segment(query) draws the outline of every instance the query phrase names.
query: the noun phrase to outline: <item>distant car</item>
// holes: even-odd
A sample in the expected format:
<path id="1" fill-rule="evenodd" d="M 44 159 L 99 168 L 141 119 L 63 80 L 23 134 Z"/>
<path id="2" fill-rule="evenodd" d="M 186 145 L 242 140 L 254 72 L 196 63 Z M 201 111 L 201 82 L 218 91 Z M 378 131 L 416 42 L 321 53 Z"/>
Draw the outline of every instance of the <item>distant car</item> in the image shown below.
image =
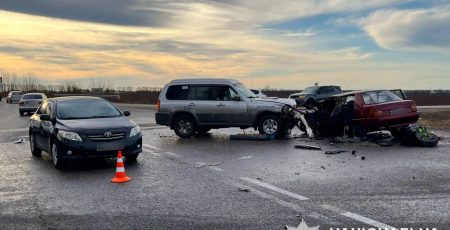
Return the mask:
<path id="1" fill-rule="evenodd" d="M 306 88 L 299 93 L 291 94 L 288 98 L 296 100 L 297 104 L 305 104 L 309 106 L 309 107 L 313 107 L 316 106 L 317 102 L 319 102 L 333 95 L 339 94 L 343 92 L 339 86 L 312 86 Z"/>
<path id="2" fill-rule="evenodd" d="M 372 90 L 370 91 L 361 91 L 349 92 L 332 96 L 318 104 L 318 110 L 307 117 L 308 123 L 316 129 L 318 133 L 334 135 L 350 134 L 356 136 L 362 136 L 368 132 L 382 130 L 389 130 L 393 136 L 398 136 L 400 129 L 416 122 L 419 117 L 415 102 L 411 100 L 406 100 L 406 98 L 401 90 Z"/>
<path id="3" fill-rule="evenodd" d="M 94 97 L 69 97 L 53 98 L 45 100 L 36 112 L 31 118 L 29 132 L 31 153 L 35 156 L 41 156 L 42 151 L 46 151 L 52 155 L 52 160 L 55 167 L 62 170 L 70 159 L 98 158 L 105 158 L 116 157 L 120 149 L 127 160 L 134 161 L 142 150 L 142 137 L 139 125 L 126 118 L 130 115 L 129 111 L 120 112 L 116 107 L 109 102 L 103 99 Z"/>
<path id="4" fill-rule="evenodd" d="M 9 92 L 9 93 L 6 98 L 6 102 L 9 103 L 14 103 L 19 102 L 23 94 L 21 91 L 13 91 Z"/>
<path id="5" fill-rule="evenodd" d="M 254 89 L 250 89 L 257 97 L 262 98 L 267 97 L 266 93 L 265 95 L 261 90 Z"/>
<path id="6" fill-rule="evenodd" d="M 24 94 L 19 102 L 19 114 L 22 116 L 26 113 L 30 114 L 35 112 L 43 101 L 48 98 L 43 94 L 41 93 L 27 93 L 29 94 Z"/>
<path id="7" fill-rule="evenodd" d="M 268 98 L 259 98 L 251 91 L 240 82 L 232 79 L 182 79 L 180 80 L 174 80 L 167 84 L 162 90 L 157 103 L 157 112 L 155 115 L 156 123 L 162 125 L 170 126 L 179 137 L 186 138 L 190 137 L 198 133 L 207 133 L 210 129 L 234 127 L 243 128 L 253 128 L 263 134 L 278 136 L 286 134 L 293 127 L 287 127 L 281 117 L 281 112 L 284 105 L 295 106 L 295 101 L 290 99 Z"/>

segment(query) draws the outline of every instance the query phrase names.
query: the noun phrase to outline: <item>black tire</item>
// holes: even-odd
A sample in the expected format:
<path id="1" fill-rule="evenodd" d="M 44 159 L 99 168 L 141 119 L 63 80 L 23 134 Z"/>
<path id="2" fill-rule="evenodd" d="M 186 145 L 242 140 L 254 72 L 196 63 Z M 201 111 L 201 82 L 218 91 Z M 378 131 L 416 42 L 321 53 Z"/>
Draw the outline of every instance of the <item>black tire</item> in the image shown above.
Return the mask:
<path id="1" fill-rule="evenodd" d="M 427 131 L 423 132 L 416 132 L 416 138 L 419 145 L 425 147 L 434 147 L 438 144 L 439 140 L 439 137 L 434 134 Z"/>
<path id="2" fill-rule="evenodd" d="M 274 114 L 268 114 L 261 117 L 258 122 L 258 130 L 260 134 L 271 135 L 275 136 L 284 135 L 283 125 L 280 117 Z"/>
<path id="3" fill-rule="evenodd" d="M 24 116 L 24 112 L 23 111 L 19 111 L 20 116 Z"/>
<path id="4" fill-rule="evenodd" d="M 42 153 L 42 149 L 41 149 L 37 147 L 35 142 L 35 138 L 34 134 L 30 134 L 29 139 L 30 137 L 30 149 L 32 153 L 33 156 L 37 157 L 41 157 Z"/>
<path id="5" fill-rule="evenodd" d="M 192 116 L 186 115 L 180 115 L 174 119 L 174 122 L 173 127 L 175 132 L 179 137 L 184 138 L 189 138 L 196 134 L 196 125 L 194 120 Z"/>
<path id="6" fill-rule="evenodd" d="M 316 101 L 313 99 L 308 99 L 306 103 L 306 105 L 310 108 L 314 108 L 316 105 Z"/>
<path id="7" fill-rule="evenodd" d="M 197 131 L 198 134 L 206 134 L 212 129 L 210 128 L 198 128 Z"/>
<path id="8" fill-rule="evenodd" d="M 52 142 L 51 154 L 52 156 L 52 162 L 55 168 L 61 170 L 65 169 L 67 166 L 67 161 L 63 159 L 62 159 L 60 151 L 59 153 L 59 148 L 56 142 Z"/>

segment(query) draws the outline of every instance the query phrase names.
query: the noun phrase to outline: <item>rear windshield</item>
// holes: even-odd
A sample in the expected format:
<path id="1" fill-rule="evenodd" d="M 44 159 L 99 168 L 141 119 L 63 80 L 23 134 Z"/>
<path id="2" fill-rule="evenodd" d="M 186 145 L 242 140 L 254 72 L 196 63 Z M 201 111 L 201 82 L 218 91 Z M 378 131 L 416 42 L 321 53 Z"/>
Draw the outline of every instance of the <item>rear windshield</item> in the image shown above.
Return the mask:
<path id="1" fill-rule="evenodd" d="M 121 112 L 116 109 L 112 104 L 106 101 L 102 100 L 85 100 L 83 101 L 62 101 L 58 102 L 57 107 L 57 117 L 60 119 L 81 119 L 100 118 L 117 117 L 122 116 Z"/>
<path id="2" fill-rule="evenodd" d="M 25 95 L 21 98 L 24 99 L 43 99 L 42 95 L 34 94 L 36 95 Z"/>
<path id="3" fill-rule="evenodd" d="M 375 91 L 373 92 L 367 92 L 363 93 L 363 99 L 365 104 L 375 104 L 389 102 L 395 101 L 399 101 L 404 100 L 398 96 L 390 91 Z"/>
<path id="4" fill-rule="evenodd" d="M 20 92 L 13 92 L 12 95 L 22 95 L 22 93 Z"/>

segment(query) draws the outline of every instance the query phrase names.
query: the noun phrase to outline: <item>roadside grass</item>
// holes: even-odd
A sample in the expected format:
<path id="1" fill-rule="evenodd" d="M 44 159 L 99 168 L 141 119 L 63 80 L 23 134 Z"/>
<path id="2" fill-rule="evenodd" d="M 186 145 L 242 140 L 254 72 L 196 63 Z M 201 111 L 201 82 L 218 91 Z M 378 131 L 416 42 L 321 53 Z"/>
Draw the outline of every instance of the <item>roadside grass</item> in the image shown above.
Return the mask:
<path id="1" fill-rule="evenodd" d="M 430 129 L 446 131 L 450 131 L 450 110 L 447 110 L 443 111 L 430 111 L 422 112 L 421 114 L 421 118 L 418 123 Z"/>

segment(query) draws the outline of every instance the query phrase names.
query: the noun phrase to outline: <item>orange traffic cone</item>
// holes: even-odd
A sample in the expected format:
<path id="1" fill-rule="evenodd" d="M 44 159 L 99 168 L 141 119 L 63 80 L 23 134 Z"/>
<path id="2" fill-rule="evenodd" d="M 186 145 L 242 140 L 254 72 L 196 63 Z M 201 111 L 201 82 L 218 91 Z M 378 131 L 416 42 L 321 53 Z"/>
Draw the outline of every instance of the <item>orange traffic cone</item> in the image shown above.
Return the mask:
<path id="1" fill-rule="evenodd" d="M 131 178 L 126 176 L 123 160 L 122 155 L 122 151 L 120 151 L 118 152 L 117 161 L 116 172 L 115 176 L 111 181 L 114 183 L 122 183 L 127 182 L 131 180 Z"/>

